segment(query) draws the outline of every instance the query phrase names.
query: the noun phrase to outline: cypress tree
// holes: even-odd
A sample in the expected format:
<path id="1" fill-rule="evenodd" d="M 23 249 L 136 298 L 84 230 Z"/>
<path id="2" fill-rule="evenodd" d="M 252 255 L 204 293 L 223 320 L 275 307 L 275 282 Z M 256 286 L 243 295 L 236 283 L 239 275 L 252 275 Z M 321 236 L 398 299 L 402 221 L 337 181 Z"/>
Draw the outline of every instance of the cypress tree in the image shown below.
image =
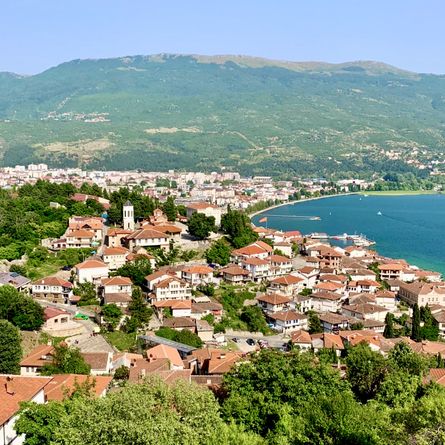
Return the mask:
<path id="1" fill-rule="evenodd" d="M 387 313 L 386 317 L 385 318 L 385 326 L 383 336 L 386 338 L 393 338 L 395 337 L 394 326 L 394 315 L 391 313 Z"/>
<path id="2" fill-rule="evenodd" d="M 413 311 L 412 324 L 412 328 L 411 339 L 417 342 L 421 341 L 422 337 L 421 335 L 420 318 L 420 311 L 417 302 L 414 306 Z"/>

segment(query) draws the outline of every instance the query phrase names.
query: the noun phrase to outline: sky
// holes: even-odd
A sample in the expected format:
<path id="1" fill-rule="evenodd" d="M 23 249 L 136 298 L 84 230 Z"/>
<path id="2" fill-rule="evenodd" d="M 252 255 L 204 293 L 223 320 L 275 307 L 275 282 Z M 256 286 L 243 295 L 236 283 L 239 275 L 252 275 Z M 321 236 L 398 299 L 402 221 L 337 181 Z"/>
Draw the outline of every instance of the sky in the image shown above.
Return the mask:
<path id="1" fill-rule="evenodd" d="M 75 59 L 115 57 L 140 54 L 175 53 L 215 55 L 220 54 L 240 54 L 284 60 L 341 62 L 357 60 L 377 60 L 405 69 L 420 72 L 445 73 L 445 35 L 443 29 L 445 10 L 445 0 L 156 0 L 0 0 L 0 70 L 26 74 L 34 74 L 61 63 Z"/>

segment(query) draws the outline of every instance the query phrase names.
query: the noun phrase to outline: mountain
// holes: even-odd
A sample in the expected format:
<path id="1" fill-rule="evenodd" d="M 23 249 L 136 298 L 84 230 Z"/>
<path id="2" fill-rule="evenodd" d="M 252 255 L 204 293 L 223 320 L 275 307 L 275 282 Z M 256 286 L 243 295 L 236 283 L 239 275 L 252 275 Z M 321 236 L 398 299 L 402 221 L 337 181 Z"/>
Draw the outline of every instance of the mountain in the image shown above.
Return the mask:
<path id="1" fill-rule="evenodd" d="M 126 169 L 165 170 L 175 168 L 209 171 L 224 167 L 249 174 L 260 173 L 288 176 L 295 173 L 312 175 L 347 174 L 369 175 L 375 172 L 419 171 L 417 166 L 442 158 L 445 147 L 445 76 L 412 73 L 378 62 L 364 61 L 335 64 L 319 62 L 289 62 L 242 56 L 159 55 L 94 60 L 74 60 L 29 77 L 0 72 L 0 164 L 11 165 L 42 161 L 54 166 L 80 166 L 98 169 Z"/>

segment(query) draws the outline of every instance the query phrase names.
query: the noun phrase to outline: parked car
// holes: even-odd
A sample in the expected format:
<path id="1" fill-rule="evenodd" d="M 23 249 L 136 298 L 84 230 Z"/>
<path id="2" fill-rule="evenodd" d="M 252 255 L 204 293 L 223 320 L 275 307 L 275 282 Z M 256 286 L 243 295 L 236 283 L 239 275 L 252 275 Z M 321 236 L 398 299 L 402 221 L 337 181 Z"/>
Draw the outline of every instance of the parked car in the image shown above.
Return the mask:
<path id="1" fill-rule="evenodd" d="M 232 341 L 236 343 L 238 343 L 238 339 L 235 337 L 231 339 L 233 340 Z"/>
<path id="2" fill-rule="evenodd" d="M 253 338 L 248 338 L 246 341 L 246 343 L 250 346 L 254 346 L 255 344 L 255 340 L 251 339 Z"/>

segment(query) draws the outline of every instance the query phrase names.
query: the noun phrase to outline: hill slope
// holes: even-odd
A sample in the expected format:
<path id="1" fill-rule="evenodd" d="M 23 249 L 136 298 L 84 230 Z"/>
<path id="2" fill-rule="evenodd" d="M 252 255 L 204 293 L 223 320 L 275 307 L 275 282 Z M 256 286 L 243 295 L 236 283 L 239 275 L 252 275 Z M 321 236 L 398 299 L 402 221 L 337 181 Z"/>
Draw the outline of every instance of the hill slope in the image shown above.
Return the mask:
<path id="1" fill-rule="evenodd" d="M 163 170 L 174 168 L 211 170 L 223 166 L 247 173 L 288 173 L 328 174 L 333 171 L 367 173 L 374 171 L 414 169 L 404 162 L 414 155 L 419 159 L 433 159 L 445 152 L 445 77 L 411 73 L 377 62 L 355 62 L 340 64 L 283 62 L 243 56 L 197 56 L 157 55 L 95 60 L 74 60 L 33 76 L 19 76 L 9 73 L 0 73 L 0 161 L 4 166 L 44 161 L 54 166 L 80 165 L 94 168 Z M 399 153 L 389 167 L 381 150 L 392 150 Z"/>

